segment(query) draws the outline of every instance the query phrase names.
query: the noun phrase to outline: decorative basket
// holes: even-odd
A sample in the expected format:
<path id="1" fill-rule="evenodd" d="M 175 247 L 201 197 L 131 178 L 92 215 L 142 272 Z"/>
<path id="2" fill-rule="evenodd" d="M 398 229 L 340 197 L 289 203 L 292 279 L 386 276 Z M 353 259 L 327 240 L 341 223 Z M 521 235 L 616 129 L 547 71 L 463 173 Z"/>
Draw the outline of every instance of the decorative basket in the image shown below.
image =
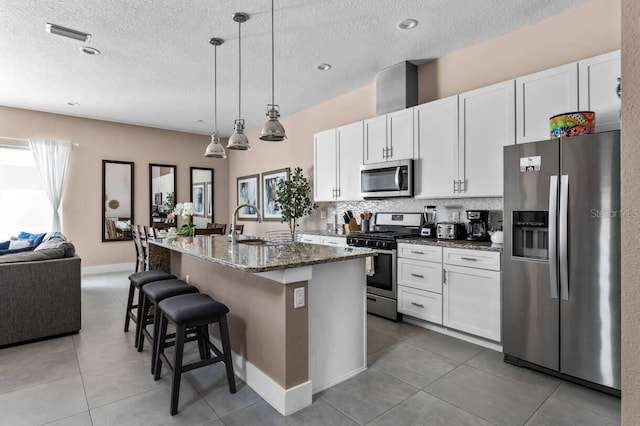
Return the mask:
<path id="1" fill-rule="evenodd" d="M 577 111 L 556 115 L 550 118 L 550 137 L 553 139 L 576 136 L 594 133 L 595 131 L 595 113 L 591 111 Z"/>

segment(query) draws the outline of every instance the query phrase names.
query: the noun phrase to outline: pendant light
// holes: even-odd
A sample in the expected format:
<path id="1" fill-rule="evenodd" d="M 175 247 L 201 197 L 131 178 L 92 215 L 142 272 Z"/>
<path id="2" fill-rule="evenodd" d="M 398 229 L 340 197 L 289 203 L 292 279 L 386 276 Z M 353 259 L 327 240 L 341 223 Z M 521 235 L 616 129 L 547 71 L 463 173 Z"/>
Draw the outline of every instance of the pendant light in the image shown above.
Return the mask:
<path id="1" fill-rule="evenodd" d="M 221 145 L 218 133 L 217 120 L 217 47 L 223 44 L 224 40 L 219 38 L 210 38 L 209 43 L 214 46 L 214 70 L 215 74 L 214 79 L 214 130 L 211 136 L 211 142 L 207 147 L 204 155 L 205 157 L 222 158 L 226 158 L 226 153 L 223 146 Z"/>
<path id="2" fill-rule="evenodd" d="M 239 79 L 238 88 L 239 96 L 238 100 L 239 107 L 238 118 L 234 122 L 235 131 L 229 139 L 228 142 L 227 149 L 246 150 L 251 148 L 247 137 L 244 133 L 244 120 L 240 118 L 241 116 L 241 24 L 249 19 L 249 14 L 238 12 L 232 15 L 233 20 L 239 24 L 239 35 L 238 39 L 239 57 Z"/>
<path id="3" fill-rule="evenodd" d="M 260 139 L 266 141 L 278 142 L 287 139 L 287 138 L 284 128 L 278 119 L 280 117 L 279 106 L 275 104 L 274 85 L 274 49 L 274 0 L 271 0 L 271 21 L 272 61 L 272 103 L 267 105 L 267 115 L 268 119 L 262 128 Z"/>

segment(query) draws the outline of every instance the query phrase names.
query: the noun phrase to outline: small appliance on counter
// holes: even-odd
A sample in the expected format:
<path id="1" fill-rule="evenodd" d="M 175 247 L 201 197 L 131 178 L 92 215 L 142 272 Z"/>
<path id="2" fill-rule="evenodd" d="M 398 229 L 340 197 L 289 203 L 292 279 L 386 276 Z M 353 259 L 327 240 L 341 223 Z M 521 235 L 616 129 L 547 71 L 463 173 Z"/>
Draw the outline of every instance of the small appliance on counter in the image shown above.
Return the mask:
<path id="1" fill-rule="evenodd" d="M 438 239 L 447 239 L 451 240 L 464 239 L 466 234 L 465 227 L 464 223 L 450 222 L 441 222 L 436 224 L 436 234 Z"/>
<path id="2" fill-rule="evenodd" d="M 471 241 L 490 241 L 490 236 L 488 233 L 489 228 L 488 224 L 489 210 L 467 210 L 466 212 L 468 221 L 466 230 L 467 232 L 466 240 Z"/>
<path id="3" fill-rule="evenodd" d="M 431 206 L 425 206 L 422 220 L 422 224 L 420 234 L 423 237 L 432 238 L 436 238 L 436 206 L 429 205 Z"/>

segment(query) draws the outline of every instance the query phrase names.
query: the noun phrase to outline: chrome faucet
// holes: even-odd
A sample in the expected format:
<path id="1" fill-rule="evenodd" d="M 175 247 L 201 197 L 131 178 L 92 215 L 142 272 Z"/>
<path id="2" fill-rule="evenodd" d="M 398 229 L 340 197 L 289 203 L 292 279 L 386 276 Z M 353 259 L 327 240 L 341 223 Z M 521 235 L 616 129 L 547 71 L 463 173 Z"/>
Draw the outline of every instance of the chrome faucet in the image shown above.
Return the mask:
<path id="1" fill-rule="evenodd" d="M 237 239 L 236 226 L 237 218 L 239 210 L 244 207 L 249 207 L 255 209 L 257 213 L 257 217 L 258 223 L 262 223 L 262 215 L 260 210 L 257 206 L 248 203 L 244 203 L 237 206 L 234 210 L 232 214 L 232 228 L 231 233 L 229 238 L 231 242 L 235 244 Z"/>

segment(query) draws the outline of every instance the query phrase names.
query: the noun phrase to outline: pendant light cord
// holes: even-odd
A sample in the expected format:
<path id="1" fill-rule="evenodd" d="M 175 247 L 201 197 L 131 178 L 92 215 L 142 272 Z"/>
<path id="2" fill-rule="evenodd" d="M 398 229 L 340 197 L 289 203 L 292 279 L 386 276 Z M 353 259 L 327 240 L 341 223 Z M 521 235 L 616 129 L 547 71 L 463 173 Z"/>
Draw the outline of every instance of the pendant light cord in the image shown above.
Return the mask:
<path id="1" fill-rule="evenodd" d="M 217 47 L 218 46 L 214 45 L 214 98 L 214 132 L 217 132 L 217 77 Z"/>
<path id="2" fill-rule="evenodd" d="M 271 39 L 272 49 L 272 108 L 275 108 L 275 97 L 274 92 L 275 94 L 274 83 L 275 80 L 274 75 L 274 69 L 275 65 L 274 54 L 275 49 L 274 46 L 274 0 L 272 0 L 271 3 L 271 13 L 272 35 L 272 41 Z"/>
<path id="3" fill-rule="evenodd" d="M 239 46 L 239 82 L 238 86 L 239 96 L 239 106 L 238 119 L 241 119 L 241 21 L 238 22 L 239 26 L 239 36 L 238 40 Z"/>

